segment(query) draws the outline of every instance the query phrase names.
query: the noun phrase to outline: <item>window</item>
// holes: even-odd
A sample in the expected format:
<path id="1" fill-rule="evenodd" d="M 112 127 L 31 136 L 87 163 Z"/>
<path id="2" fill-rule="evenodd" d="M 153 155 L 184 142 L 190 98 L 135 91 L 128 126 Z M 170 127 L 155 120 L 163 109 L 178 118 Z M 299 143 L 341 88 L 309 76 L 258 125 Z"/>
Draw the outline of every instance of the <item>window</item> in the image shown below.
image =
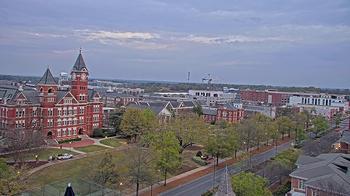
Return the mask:
<path id="1" fill-rule="evenodd" d="M 71 128 L 68 128 L 68 136 L 71 136 Z"/>
<path id="2" fill-rule="evenodd" d="M 79 110 L 80 108 L 80 114 L 84 114 L 84 110 L 85 112 L 84 107 L 80 107 Z"/>
<path id="3" fill-rule="evenodd" d="M 93 120 L 94 122 L 98 122 L 99 120 L 99 116 L 100 115 L 97 114 L 93 115 Z"/>
<path id="4" fill-rule="evenodd" d="M 297 188 L 302 189 L 304 190 L 304 180 L 299 179 L 299 187 Z"/>
<path id="5" fill-rule="evenodd" d="M 66 136 L 66 129 L 63 129 L 63 131 L 62 136 Z"/>
<path id="6" fill-rule="evenodd" d="M 47 102 L 54 102 L 54 98 L 50 97 L 52 98 L 47 98 Z"/>
<path id="7" fill-rule="evenodd" d="M 98 111 L 99 113 L 99 105 L 94 105 L 93 108 L 93 112 L 97 113 Z"/>
<path id="8" fill-rule="evenodd" d="M 25 115 L 25 109 L 16 109 L 16 117 L 19 118 L 26 116 Z"/>
<path id="9" fill-rule="evenodd" d="M 311 192 L 312 196 L 319 196 L 318 191 L 316 190 L 311 190 Z"/>
<path id="10" fill-rule="evenodd" d="M 76 128 L 73 128 L 73 135 L 77 135 L 76 130 Z"/>
<path id="11" fill-rule="evenodd" d="M 53 116 L 54 112 L 53 113 L 53 108 L 48 108 L 48 116 Z"/>
<path id="12" fill-rule="evenodd" d="M 48 122 L 47 126 L 49 127 L 53 127 L 53 119 L 48 119 L 47 124 Z"/>
<path id="13" fill-rule="evenodd" d="M 70 98 L 65 98 L 64 100 L 64 104 L 71 104 L 72 103 L 72 99 Z"/>
<path id="14" fill-rule="evenodd" d="M 61 129 L 58 129 L 57 132 L 57 137 L 61 137 Z"/>

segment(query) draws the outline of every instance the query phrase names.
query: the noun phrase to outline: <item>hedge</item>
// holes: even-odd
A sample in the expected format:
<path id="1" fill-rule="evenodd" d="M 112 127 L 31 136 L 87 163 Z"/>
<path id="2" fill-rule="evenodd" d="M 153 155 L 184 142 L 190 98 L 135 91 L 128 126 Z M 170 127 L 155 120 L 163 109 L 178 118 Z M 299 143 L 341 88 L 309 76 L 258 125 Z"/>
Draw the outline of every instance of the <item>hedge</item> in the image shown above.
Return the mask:
<path id="1" fill-rule="evenodd" d="M 70 139 L 58 141 L 59 144 L 72 142 L 77 141 L 81 141 L 81 138 L 72 138 L 74 139 Z"/>
<path id="2" fill-rule="evenodd" d="M 208 165 L 206 164 L 208 163 L 200 158 L 200 157 L 195 156 L 191 158 L 193 159 L 192 160 L 196 163 L 202 166 Z"/>

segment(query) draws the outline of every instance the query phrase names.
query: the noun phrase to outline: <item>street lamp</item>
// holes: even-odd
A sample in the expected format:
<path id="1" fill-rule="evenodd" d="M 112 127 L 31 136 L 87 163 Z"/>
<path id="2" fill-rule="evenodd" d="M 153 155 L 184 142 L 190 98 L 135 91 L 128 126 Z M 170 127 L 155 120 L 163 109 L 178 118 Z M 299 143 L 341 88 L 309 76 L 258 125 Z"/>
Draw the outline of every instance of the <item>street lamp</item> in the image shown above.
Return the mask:
<path id="1" fill-rule="evenodd" d="M 122 192 L 121 188 L 123 184 L 122 182 L 119 183 L 120 187 L 120 194 L 122 194 Z"/>

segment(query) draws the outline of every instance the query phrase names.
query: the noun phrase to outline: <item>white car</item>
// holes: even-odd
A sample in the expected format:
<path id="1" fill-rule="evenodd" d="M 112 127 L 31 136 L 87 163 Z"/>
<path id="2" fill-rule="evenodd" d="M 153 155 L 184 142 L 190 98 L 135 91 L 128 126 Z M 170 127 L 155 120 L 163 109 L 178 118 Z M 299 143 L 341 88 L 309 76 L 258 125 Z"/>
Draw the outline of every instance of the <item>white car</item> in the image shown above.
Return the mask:
<path id="1" fill-rule="evenodd" d="M 57 155 L 57 159 L 60 160 L 65 160 L 73 158 L 73 155 L 72 154 L 64 153 L 66 154 L 61 154 Z"/>

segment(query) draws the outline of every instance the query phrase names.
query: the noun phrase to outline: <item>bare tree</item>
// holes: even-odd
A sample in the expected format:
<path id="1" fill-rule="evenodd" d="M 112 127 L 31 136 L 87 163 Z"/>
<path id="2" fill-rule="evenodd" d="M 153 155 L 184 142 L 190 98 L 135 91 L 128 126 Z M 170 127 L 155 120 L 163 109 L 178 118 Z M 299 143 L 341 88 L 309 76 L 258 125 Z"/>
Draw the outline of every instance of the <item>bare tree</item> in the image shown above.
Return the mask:
<path id="1" fill-rule="evenodd" d="M 6 131 L 5 138 L 6 136 L 6 140 L 5 142 L 7 146 L 7 150 L 14 153 L 11 153 L 12 157 L 15 162 L 19 161 L 22 162 L 24 157 L 22 156 L 24 151 L 29 151 L 33 149 L 34 148 L 39 147 L 45 144 L 44 139 L 44 137 L 41 130 L 35 130 L 19 129 L 15 129 L 10 131 Z"/>

